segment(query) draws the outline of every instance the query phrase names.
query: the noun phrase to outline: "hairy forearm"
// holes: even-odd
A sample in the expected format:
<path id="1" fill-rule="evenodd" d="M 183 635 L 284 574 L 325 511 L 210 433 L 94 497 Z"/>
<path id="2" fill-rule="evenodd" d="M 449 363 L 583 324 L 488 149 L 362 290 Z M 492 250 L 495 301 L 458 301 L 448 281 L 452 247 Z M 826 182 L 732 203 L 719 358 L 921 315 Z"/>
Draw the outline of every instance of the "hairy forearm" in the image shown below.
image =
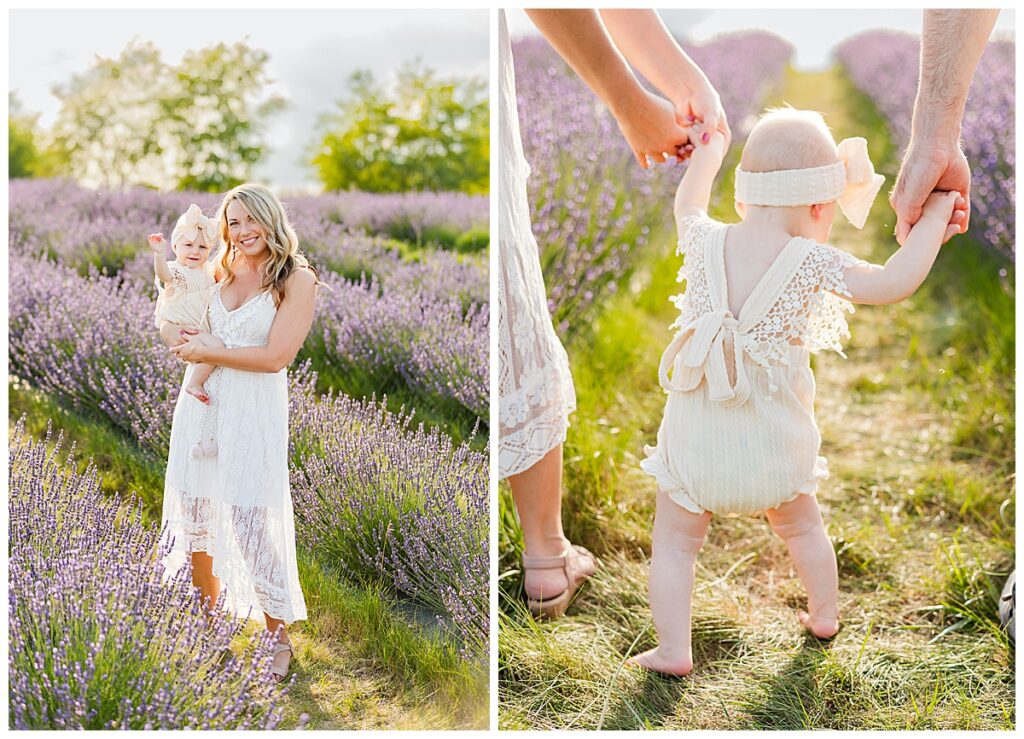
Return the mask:
<path id="1" fill-rule="evenodd" d="M 967 96 L 976 68 L 998 15 L 999 10 L 971 9 L 937 9 L 924 11 L 920 61 L 920 78 L 912 125 L 913 137 L 955 142 L 959 140 L 962 119 Z"/>
<path id="2" fill-rule="evenodd" d="M 669 99 L 676 102 L 689 96 L 698 86 L 711 86 L 702 71 L 686 54 L 669 32 L 655 10 L 629 9 L 603 9 L 598 12 L 610 36 L 627 61 Z"/>
<path id="3" fill-rule="evenodd" d="M 627 63 L 610 38 L 596 10 L 542 10 L 534 9 L 525 11 L 536 27 L 574 71 L 605 104 L 617 118 L 629 107 L 637 102 L 643 91 Z"/>

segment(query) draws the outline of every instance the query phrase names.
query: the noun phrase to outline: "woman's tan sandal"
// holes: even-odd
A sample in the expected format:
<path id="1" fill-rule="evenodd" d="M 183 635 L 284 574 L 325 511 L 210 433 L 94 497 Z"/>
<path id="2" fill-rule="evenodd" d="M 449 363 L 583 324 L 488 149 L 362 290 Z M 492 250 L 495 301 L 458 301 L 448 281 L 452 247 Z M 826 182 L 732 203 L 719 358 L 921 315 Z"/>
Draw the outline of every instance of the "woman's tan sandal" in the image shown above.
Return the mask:
<path id="1" fill-rule="evenodd" d="M 287 675 L 290 667 L 291 659 L 293 652 L 291 643 L 279 643 L 274 646 L 272 654 L 272 659 L 270 671 L 275 676 L 275 682 L 281 682 Z M 286 651 L 289 652 L 289 660 L 287 664 L 283 669 L 276 664 L 277 657 Z"/>
<path id="2" fill-rule="evenodd" d="M 538 556 L 523 555 L 522 564 L 524 571 L 529 570 L 560 569 L 564 571 L 568 585 L 566 589 L 555 595 L 538 599 L 527 597 L 527 604 L 530 611 L 534 616 L 552 619 L 563 615 L 584 581 L 595 573 L 595 567 L 593 555 L 583 547 L 572 545 L 560 555 Z"/>

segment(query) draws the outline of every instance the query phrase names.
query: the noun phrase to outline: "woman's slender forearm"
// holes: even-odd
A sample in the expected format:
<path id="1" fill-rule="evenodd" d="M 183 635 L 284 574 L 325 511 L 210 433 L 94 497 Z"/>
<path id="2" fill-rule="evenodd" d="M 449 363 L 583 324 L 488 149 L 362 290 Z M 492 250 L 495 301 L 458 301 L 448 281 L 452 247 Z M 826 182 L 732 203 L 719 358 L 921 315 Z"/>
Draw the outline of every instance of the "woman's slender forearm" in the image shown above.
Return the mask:
<path id="1" fill-rule="evenodd" d="M 605 104 L 617 118 L 642 96 L 643 90 L 628 64 L 611 39 L 596 10 L 546 10 L 532 9 L 525 11 L 540 32 L 586 84 Z"/>
<path id="2" fill-rule="evenodd" d="M 958 141 L 967 95 L 977 67 L 998 15 L 999 10 L 973 9 L 937 9 L 924 11 L 921 46 L 919 87 L 912 122 L 913 137 Z"/>
<path id="3" fill-rule="evenodd" d="M 702 71 L 686 54 L 669 32 L 656 11 L 637 9 L 603 9 L 599 13 L 604 25 L 616 46 L 628 62 L 653 84 L 663 94 L 674 102 L 686 99 L 699 86 L 710 87 L 710 83 Z"/>
<path id="4" fill-rule="evenodd" d="M 276 352 L 268 346 L 257 346 L 230 348 L 210 346 L 203 349 L 201 356 L 197 361 L 242 371 L 270 373 L 277 372 L 291 364 L 294 357 L 286 357 Z"/>

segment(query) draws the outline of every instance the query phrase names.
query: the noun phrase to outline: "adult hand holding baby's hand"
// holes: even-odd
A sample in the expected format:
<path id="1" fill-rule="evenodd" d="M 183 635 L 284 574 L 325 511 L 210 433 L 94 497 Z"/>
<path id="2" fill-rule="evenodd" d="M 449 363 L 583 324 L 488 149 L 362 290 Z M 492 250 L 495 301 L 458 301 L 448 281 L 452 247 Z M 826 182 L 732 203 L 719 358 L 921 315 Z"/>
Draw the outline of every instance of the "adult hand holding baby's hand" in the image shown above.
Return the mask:
<path id="1" fill-rule="evenodd" d="M 641 90 L 642 98 L 639 105 L 630 105 L 621 111 L 613 111 L 621 131 L 641 167 L 645 169 L 649 167 L 648 158 L 660 164 L 666 161 L 665 153 L 678 155 L 678 150 L 688 142 L 687 131 L 678 123 L 671 103 L 664 99 L 645 90 Z"/>
<path id="2" fill-rule="evenodd" d="M 946 225 L 942 241 L 943 245 L 954 235 L 960 233 L 960 224 L 964 219 L 967 202 L 964 197 L 957 191 L 945 191 L 935 190 L 929 194 L 922 205 L 920 217 L 918 223 L 926 220 L 939 224 Z"/>
<path id="3" fill-rule="evenodd" d="M 702 128 L 691 137 L 695 144 L 709 143 L 712 131 L 717 131 L 722 134 L 726 151 L 731 141 L 731 131 L 718 94 L 710 85 L 703 85 L 688 96 L 675 102 L 677 120 L 684 126 L 691 126 L 698 125 Z"/>
<path id="4" fill-rule="evenodd" d="M 954 141 L 942 145 L 930 140 L 921 145 L 913 142 L 906 153 L 897 181 L 889 200 L 897 216 L 896 239 L 899 244 L 903 244 L 911 228 L 921 216 L 924 204 L 934 191 L 958 191 L 963 199 L 963 207 L 957 209 L 957 229 L 948 232 L 943 243 L 956 234 L 967 232 L 970 215 L 970 194 L 971 176 L 969 164 L 958 143 Z"/>
<path id="5" fill-rule="evenodd" d="M 157 233 L 148 235 L 148 242 L 150 247 L 153 252 L 162 255 L 166 253 L 167 242 L 162 233 Z"/>

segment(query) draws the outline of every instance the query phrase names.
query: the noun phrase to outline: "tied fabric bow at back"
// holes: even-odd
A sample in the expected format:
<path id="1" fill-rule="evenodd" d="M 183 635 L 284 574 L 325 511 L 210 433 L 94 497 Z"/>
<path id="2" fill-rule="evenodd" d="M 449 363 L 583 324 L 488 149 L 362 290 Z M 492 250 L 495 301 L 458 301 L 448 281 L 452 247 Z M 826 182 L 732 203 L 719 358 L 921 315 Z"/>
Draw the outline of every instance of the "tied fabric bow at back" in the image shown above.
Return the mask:
<path id="1" fill-rule="evenodd" d="M 206 217 L 198 205 L 193 203 L 182 216 L 180 216 L 173 230 L 170 243 L 175 246 L 182 238 L 193 242 L 197 237 L 202 230 L 205 243 L 212 251 L 218 240 L 218 225 L 216 220 Z"/>
<path id="2" fill-rule="evenodd" d="M 749 172 L 737 167 L 735 181 L 735 200 L 750 205 L 775 206 L 804 206 L 836 200 L 846 219 L 858 229 L 863 227 L 872 204 L 885 180 L 883 176 L 876 173 L 868 154 L 866 140 L 860 136 L 843 140 L 837 145 L 839 162 L 819 167 L 765 172 Z"/>

